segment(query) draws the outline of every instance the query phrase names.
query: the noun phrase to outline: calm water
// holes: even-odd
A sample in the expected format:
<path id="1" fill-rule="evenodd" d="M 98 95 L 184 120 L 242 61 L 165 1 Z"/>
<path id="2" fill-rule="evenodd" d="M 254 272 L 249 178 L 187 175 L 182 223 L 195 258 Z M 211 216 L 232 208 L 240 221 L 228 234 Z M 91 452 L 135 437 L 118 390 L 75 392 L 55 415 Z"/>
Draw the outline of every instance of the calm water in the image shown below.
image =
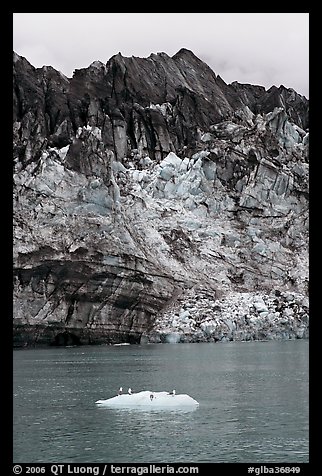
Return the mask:
<path id="1" fill-rule="evenodd" d="M 109 463 L 240 462 L 261 463 L 278 462 L 291 463 L 308 462 L 308 397 L 308 356 L 309 342 L 305 340 L 279 342 L 258 342 L 215 344 L 164 344 L 129 346 L 108 346 L 14 350 L 14 463 L 42 463 Z M 109 409 L 95 406 L 96 400 L 114 396 L 120 386 L 138 391 L 145 390 L 158 391 L 176 389 L 176 393 L 187 393 L 201 403 L 198 409 L 191 411 L 170 410 L 154 411 Z"/>

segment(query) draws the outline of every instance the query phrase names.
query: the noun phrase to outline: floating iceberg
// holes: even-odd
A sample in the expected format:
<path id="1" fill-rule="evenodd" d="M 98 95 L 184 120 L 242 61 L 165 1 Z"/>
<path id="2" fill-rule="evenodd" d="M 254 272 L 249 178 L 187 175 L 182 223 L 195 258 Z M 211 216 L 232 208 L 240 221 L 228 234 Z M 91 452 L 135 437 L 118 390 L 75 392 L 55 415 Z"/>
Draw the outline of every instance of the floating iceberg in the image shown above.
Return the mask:
<path id="1" fill-rule="evenodd" d="M 195 408 L 200 404 L 187 394 L 170 394 L 167 392 L 162 392 L 142 391 L 137 393 L 119 395 L 105 400 L 99 400 L 95 402 L 97 405 L 119 408 L 184 408 Z"/>

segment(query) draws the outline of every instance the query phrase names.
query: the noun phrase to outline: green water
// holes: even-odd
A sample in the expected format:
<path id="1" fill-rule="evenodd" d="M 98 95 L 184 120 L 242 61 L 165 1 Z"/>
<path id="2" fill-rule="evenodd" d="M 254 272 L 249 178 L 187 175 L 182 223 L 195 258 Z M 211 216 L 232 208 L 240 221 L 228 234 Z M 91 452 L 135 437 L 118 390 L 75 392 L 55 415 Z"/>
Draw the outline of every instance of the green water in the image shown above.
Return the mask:
<path id="1" fill-rule="evenodd" d="M 216 344 L 164 344 L 121 346 L 104 346 L 14 350 L 14 407 L 13 446 L 15 463 L 35 463 L 39 462 L 60 463 L 113 463 L 236 462 L 265 463 L 274 462 L 293 463 L 308 462 L 308 439 L 309 399 L 308 380 L 309 342 L 305 340 L 281 341 Z M 176 389 L 176 393 L 187 393 L 199 402 L 199 407 L 192 411 L 164 411 L 121 410 L 97 407 L 94 401 L 114 396 L 120 386 L 138 391 L 145 390 L 159 391 Z"/>

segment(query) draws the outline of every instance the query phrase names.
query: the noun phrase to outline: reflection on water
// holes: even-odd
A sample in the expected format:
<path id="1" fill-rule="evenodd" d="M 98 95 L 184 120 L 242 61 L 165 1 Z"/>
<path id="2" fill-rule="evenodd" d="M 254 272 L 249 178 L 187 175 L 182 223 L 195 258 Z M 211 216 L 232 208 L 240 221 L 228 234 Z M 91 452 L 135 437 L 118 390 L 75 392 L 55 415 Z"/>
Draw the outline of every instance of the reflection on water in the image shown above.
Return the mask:
<path id="1" fill-rule="evenodd" d="M 298 341 L 249 343 L 112 346 L 24 350 L 14 350 L 14 462 L 92 463 L 207 462 L 247 462 L 254 463 L 277 462 L 308 462 L 308 341 Z M 113 408 L 96 405 L 96 400 L 114 397 L 120 386 L 138 391 L 149 389 L 156 391 L 168 391 L 176 388 L 177 392 L 189 394 L 200 403 L 196 408 L 165 409 L 147 408 Z"/>
<path id="2" fill-rule="evenodd" d="M 143 406 L 143 405 L 135 407 L 130 407 L 128 408 L 124 407 L 112 408 L 108 406 L 102 405 L 98 405 L 98 408 L 102 409 L 106 411 L 116 412 L 114 413 L 120 412 L 124 414 L 128 413 L 131 417 L 135 417 L 137 413 L 141 419 L 143 413 L 149 415 L 153 414 L 162 416 L 165 412 L 168 414 L 172 414 L 174 415 L 183 413 L 190 413 L 195 411 L 200 407 L 196 406 L 186 407 L 182 408 L 178 407 L 165 407 L 154 405 L 153 407 L 149 406 Z"/>

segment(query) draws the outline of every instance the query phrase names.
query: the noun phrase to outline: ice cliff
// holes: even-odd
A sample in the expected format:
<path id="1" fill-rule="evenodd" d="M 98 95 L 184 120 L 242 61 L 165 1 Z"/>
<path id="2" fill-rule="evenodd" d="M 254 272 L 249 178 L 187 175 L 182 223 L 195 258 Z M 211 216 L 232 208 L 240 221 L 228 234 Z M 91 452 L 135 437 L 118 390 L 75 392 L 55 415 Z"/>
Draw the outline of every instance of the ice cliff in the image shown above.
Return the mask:
<path id="1" fill-rule="evenodd" d="M 147 58 L 114 56 L 105 64 L 96 61 L 68 78 L 48 65 L 38 69 L 14 52 L 13 64 L 14 240 L 14 345 L 82 343 L 217 341 L 308 337 L 308 178 L 309 166 L 308 99 L 282 86 L 269 88 L 237 83 L 227 84 L 189 50 L 182 49 L 172 57 L 160 52 Z"/>

